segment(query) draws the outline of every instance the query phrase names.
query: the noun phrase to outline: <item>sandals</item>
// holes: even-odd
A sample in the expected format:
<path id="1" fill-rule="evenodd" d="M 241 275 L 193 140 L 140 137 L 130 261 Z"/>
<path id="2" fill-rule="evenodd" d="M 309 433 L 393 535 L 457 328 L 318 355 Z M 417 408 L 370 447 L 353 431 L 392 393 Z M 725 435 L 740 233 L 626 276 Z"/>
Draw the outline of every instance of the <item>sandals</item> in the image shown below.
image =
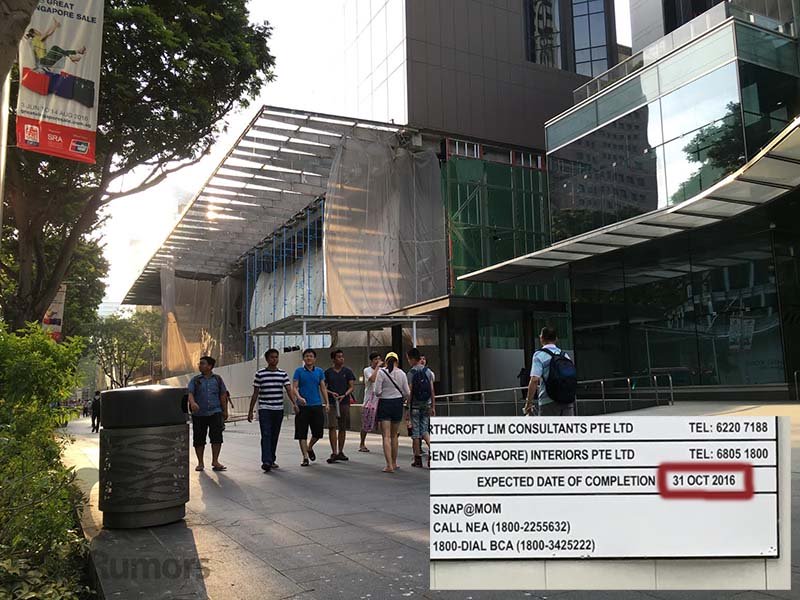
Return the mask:
<path id="1" fill-rule="evenodd" d="M 316 455 L 313 449 L 309 448 L 308 451 L 308 456 L 311 461 L 315 461 L 316 459 Z"/>
<path id="2" fill-rule="evenodd" d="M 227 467 L 223 465 L 219 465 L 217 466 L 213 466 L 212 469 L 214 471 L 226 471 L 227 469 Z"/>
<path id="3" fill-rule="evenodd" d="M 332 464 L 338 461 L 338 454 L 331 454 L 329 458 L 325 461 L 329 464 Z"/>
<path id="4" fill-rule="evenodd" d="M 371 451 L 366 447 L 360 447 L 358 451 L 361 452 L 369 453 Z"/>
<path id="5" fill-rule="evenodd" d="M 337 458 L 338 461 L 349 461 L 349 457 L 347 457 L 343 452 L 339 452 L 341 453 L 338 453 Z"/>
<path id="6" fill-rule="evenodd" d="M 195 467 L 195 471 L 202 471 L 204 470 L 204 466 L 202 465 L 198 465 Z"/>
<path id="7" fill-rule="evenodd" d="M 388 467 L 384 467 L 382 471 L 382 472 L 387 473 L 394 473 L 395 471 L 395 470 Z"/>
<path id="8" fill-rule="evenodd" d="M 310 466 L 309 460 L 306 457 L 302 462 L 300 466 L 302 467 L 306 467 Z"/>

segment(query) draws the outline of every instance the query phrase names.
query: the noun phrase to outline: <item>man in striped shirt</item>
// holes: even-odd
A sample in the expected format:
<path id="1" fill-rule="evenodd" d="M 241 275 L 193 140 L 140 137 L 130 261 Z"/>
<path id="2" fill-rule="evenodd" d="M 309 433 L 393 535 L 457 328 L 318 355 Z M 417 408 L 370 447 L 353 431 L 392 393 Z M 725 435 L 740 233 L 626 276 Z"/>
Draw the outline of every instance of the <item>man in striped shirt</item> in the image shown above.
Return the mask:
<path id="1" fill-rule="evenodd" d="M 252 395 L 248 415 L 248 421 L 252 423 L 256 401 L 258 401 L 258 417 L 261 434 L 261 468 L 266 472 L 279 467 L 275 461 L 278 440 L 284 413 L 284 403 L 283 394 L 284 388 L 294 404 L 294 391 L 287 373 L 278 368 L 279 358 L 279 352 L 275 349 L 269 349 L 265 354 L 267 366 L 257 371 L 254 378 Z"/>

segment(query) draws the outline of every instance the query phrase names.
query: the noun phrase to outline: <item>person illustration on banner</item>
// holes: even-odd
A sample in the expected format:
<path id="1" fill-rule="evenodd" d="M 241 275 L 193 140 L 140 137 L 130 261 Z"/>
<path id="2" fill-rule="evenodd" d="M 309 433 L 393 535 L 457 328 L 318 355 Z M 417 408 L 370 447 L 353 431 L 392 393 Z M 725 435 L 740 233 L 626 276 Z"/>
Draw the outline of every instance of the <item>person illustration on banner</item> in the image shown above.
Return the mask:
<path id="1" fill-rule="evenodd" d="M 36 62 L 36 70 L 55 71 L 60 70 L 62 63 L 65 63 L 67 58 L 74 63 L 78 62 L 82 59 L 86 52 L 86 47 L 84 46 L 77 50 L 67 50 L 53 44 L 48 50 L 45 43 L 62 24 L 54 19 L 52 24 L 44 33 L 34 28 L 30 28 L 25 35 L 26 39 L 29 40 Z"/>

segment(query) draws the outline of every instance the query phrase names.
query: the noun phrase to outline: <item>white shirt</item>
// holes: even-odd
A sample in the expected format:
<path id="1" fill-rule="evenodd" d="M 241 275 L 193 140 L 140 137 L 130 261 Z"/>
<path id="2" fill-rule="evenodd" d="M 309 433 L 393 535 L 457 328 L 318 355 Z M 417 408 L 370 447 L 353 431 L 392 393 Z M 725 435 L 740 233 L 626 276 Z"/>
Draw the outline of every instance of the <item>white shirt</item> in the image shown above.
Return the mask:
<path id="1" fill-rule="evenodd" d="M 377 397 L 383 399 L 406 398 L 410 398 L 410 390 L 405 372 L 399 368 L 395 368 L 391 373 L 385 368 L 381 368 L 379 374 L 376 379 L 374 392 Z"/>
<path id="2" fill-rule="evenodd" d="M 365 386 L 365 392 L 364 396 L 365 400 L 367 399 L 374 388 L 375 382 L 369 380 L 374 372 L 374 369 L 370 366 L 363 369 L 363 374 Z"/>

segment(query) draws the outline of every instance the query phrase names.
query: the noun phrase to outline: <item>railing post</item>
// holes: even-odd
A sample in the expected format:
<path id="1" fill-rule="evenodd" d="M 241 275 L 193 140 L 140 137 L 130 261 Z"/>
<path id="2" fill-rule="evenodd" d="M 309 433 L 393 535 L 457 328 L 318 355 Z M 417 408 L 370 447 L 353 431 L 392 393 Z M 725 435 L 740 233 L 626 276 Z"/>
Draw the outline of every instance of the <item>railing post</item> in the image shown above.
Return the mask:
<path id="1" fill-rule="evenodd" d="M 629 402 L 629 410 L 632 410 L 632 384 L 631 379 L 632 378 L 628 377 L 626 379 L 628 388 Z"/>
<path id="2" fill-rule="evenodd" d="M 674 394 L 673 381 L 671 373 L 667 374 L 669 384 L 670 394 L 670 406 L 674 406 Z"/>
<path id="3" fill-rule="evenodd" d="M 651 375 L 654 389 L 656 402 L 656 406 L 660 406 L 659 390 L 658 385 L 658 374 L 653 374 L 655 375 Z"/>
<path id="4" fill-rule="evenodd" d="M 800 370 L 795 370 L 793 376 L 794 374 L 795 393 L 797 402 L 800 402 L 800 387 L 798 387 L 798 373 L 800 373 Z"/>
<path id="5" fill-rule="evenodd" d="M 481 391 L 481 399 L 483 416 L 486 417 L 486 411 L 485 396 L 485 392 Z"/>
<path id="6" fill-rule="evenodd" d="M 606 408 L 605 387 L 604 380 L 600 380 L 601 390 L 601 394 L 603 410 L 603 414 L 606 414 L 607 411 Z"/>

